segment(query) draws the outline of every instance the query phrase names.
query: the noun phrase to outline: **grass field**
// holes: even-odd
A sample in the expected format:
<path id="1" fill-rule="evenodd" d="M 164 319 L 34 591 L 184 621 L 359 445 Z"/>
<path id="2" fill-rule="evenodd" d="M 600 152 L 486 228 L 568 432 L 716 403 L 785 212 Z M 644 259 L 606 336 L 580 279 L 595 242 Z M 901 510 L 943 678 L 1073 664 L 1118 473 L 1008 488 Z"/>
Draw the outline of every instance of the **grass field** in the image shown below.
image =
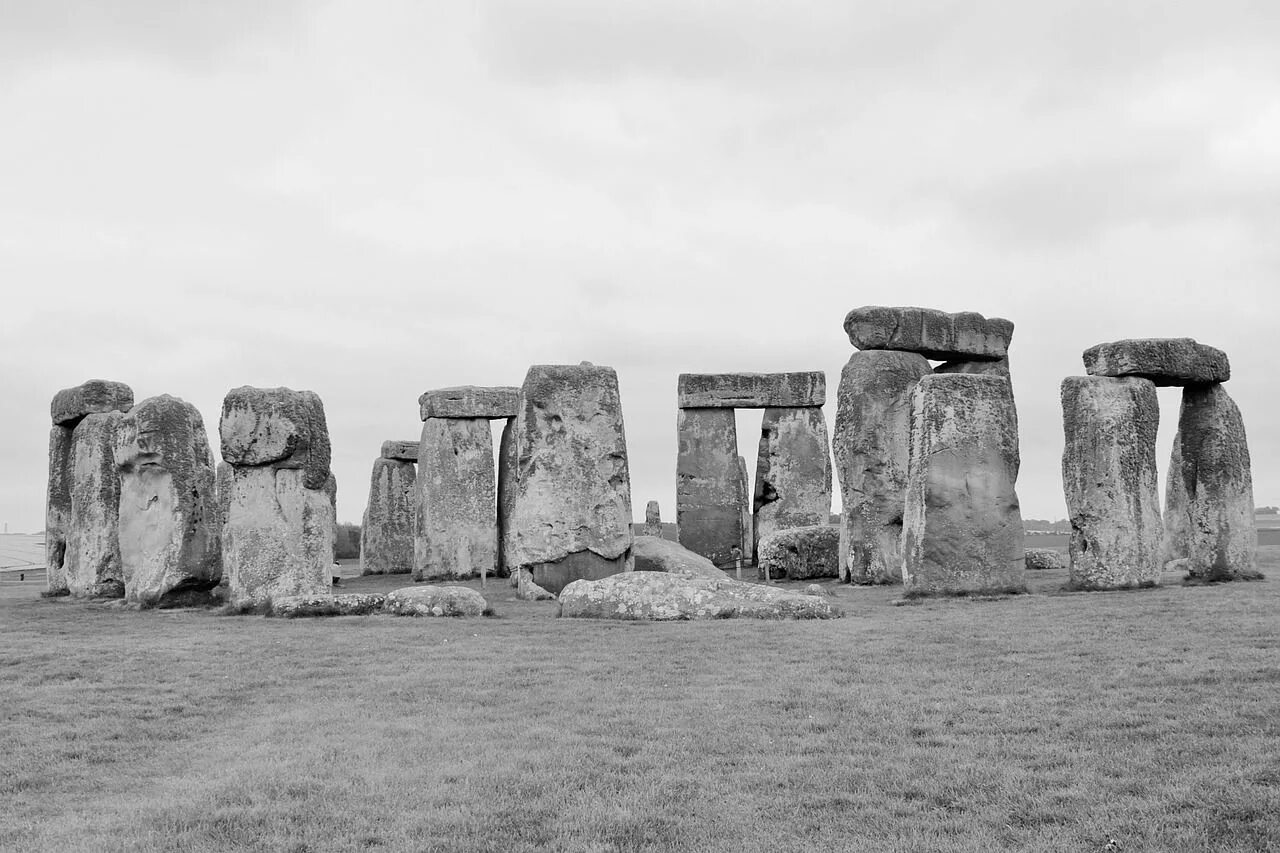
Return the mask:
<path id="1" fill-rule="evenodd" d="M 830 586 L 850 615 L 836 622 L 627 624 L 555 619 L 556 603 L 515 602 L 504 583 L 484 589 L 499 616 L 471 621 L 366 617 L 291 621 L 190 611 L 130 611 L 111 605 L 38 598 L 39 582 L 0 582 L 0 847 L 6 850 L 271 851 L 999 850 L 1250 851 L 1280 849 L 1280 588 L 1276 581 L 1205 587 L 1168 586 L 1143 592 L 1060 594 L 1065 574 L 1037 572 L 1029 595 L 988 601 L 942 600 L 895 608 L 896 590 Z M 342 589 L 388 589 L 406 583 L 401 577 L 345 579 Z M 1280 579 L 1280 548 L 1268 545 L 1262 568 Z"/>

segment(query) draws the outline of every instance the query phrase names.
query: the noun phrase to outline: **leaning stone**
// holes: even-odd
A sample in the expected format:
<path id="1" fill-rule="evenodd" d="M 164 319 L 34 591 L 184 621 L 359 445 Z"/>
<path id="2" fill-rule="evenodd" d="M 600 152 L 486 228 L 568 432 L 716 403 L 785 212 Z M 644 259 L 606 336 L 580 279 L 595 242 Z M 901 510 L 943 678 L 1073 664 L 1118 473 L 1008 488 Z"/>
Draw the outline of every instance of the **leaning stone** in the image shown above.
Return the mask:
<path id="1" fill-rule="evenodd" d="M 1068 566 L 1068 559 L 1057 550 L 1042 548 L 1030 548 L 1025 551 L 1024 560 L 1025 568 L 1030 571 L 1051 570 L 1066 570 Z"/>
<path id="2" fill-rule="evenodd" d="M 901 538 L 909 457 L 912 392 L 921 378 L 932 373 L 926 358 L 914 353 L 881 350 L 855 351 L 841 373 L 833 441 L 833 450 L 842 490 L 840 561 L 840 580 L 861 584 L 901 583 Z"/>
<path id="3" fill-rule="evenodd" d="M 522 568 L 512 573 L 513 585 L 517 588 L 516 597 L 522 600 L 538 601 L 545 600 L 555 600 L 556 596 L 540 586 L 534 581 L 532 572 Z"/>
<path id="4" fill-rule="evenodd" d="M 403 616 L 482 616 L 488 606 L 484 598 L 474 590 L 459 586 L 417 586 L 397 589 L 387 594 L 383 607 L 386 613 Z"/>
<path id="5" fill-rule="evenodd" d="M 840 526 L 824 524 L 782 530 L 769 535 L 760 541 L 758 557 L 760 576 L 775 580 L 785 579 L 794 580 L 839 576 L 839 560 Z"/>
<path id="6" fill-rule="evenodd" d="M 843 610 L 828 598 L 723 578 L 717 579 L 653 572 L 634 572 L 593 581 L 579 580 L 568 585 L 560 595 L 561 617 L 659 621 L 738 618 L 783 619 L 828 619 L 843 616 Z"/>
<path id="7" fill-rule="evenodd" d="M 73 428 L 86 414 L 128 411 L 133 405 L 133 393 L 130 387 L 124 383 L 105 380 L 90 380 L 80 385 L 59 391 L 51 401 L 51 416 L 53 424 Z"/>
<path id="8" fill-rule="evenodd" d="M 1061 386 L 1065 438 L 1062 471 L 1068 515 L 1072 529 L 1070 543 L 1070 586 L 1077 589 L 1112 589 L 1154 585 L 1160 583 L 1162 534 L 1155 454 L 1160 409 L 1154 384 L 1144 378 L 1066 377 Z"/>
<path id="9" fill-rule="evenodd" d="M 678 439 L 676 517 L 679 543 L 684 547 L 720 565 L 729 564 L 734 548 L 741 548 L 744 540 L 743 519 L 749 512 L 745 494 L 746 488 L 739 466 L 735 413 L 732 409 L 679 409 L 677 424 Z"/>
<path id="10" fill-rule="evenodd" d="M 329 476 L 331 452 L 323 405 L 318 395 L 310 391 L 297 391 L 287 388 L 259 388 L 244 386 L 230 390 L 224 399 L 219 428 L 223 459 L 237 467 L 269 466 L 282 469 L 300 468 L 306 471 L 305 488 L 321 490 Z"/>
<path id="11" fill-rule="evenodd" d="M 403 573 L 412 572 L 414 560 L 414 530 L 416 506 L 416 469 L 415 464 L 383 456 L 374 461 L 371 476 L 369 495 L 361 529 L 360 554 L 361 575 Z"/>
<path id="12" fill-rule="evenodd" d="M 1131 339 L 1099 344 L 1084 351 L 1083 360 L 1088 374 L 1099 376 L 1138 376 L 1151 380 L 1156 386 L 1183 386 L 1226 382 L 1230 377 L 1230 365 L 1226 354 L 1220 350 L 1201 344 L 1190 338 L 1158 338 L 1154 339 Z"/>
<path id="13" fill-rule="evenodd" d="M 67 581 L 65 563 L 68 540 L 71 528 L 72 441 L 73 429 L 63 426 L 52 426 L 50 433 L 47 491 L 45 540 L 47 595 L 61 595 L 69 592 Z"/>
<path id="14" fill-rule="evenodd" d="M 420 416 L 423 421 L 433 418 L 489 419 L 503 419 L 515 417 L 518 410 L 518 388 L 505 386 L 492 387 L 458 386 L 424 392 L 419 398 Z"/>
<path id="15" fill-rule="evenodd" d="M 651 535 L 636 536 L 633 543 L 633 553 L 635 561 L 635 571 L 648 571 L 716 578 L 724 578 L 724 572 L 708 559 L 674 542 Z"/>
<path id="16" fill-rule="evenodd" d="M 914 352 L 933 360 L 1001 359 L 1006 357 L 1014 327 L 1012 322 L 1002 318 L 987 318 L 975 312 L 946 313 L 938 310 L 913 307 L 864 306 L 850 311 L 844 320 L 844 328 L 852 345 L 861 350 L 894 350 Z"/>
<path id="17" fill-rule="evenodd" d="M 907 594 L 948 594 L 993 593 L 1025 590 L 1022 523 L 1015 486 L 1020 461 L 1014 402 L 1008 381 L 994 377 L 953 374 L 924 376 L 913 391 L 912 438 L 905 503 L 903 545 L 903 579 Z"/>
<path id="18" fill-rule="evenodd" d="M 407 441 L 389 440 L 382 443 L 380 457 L 386 459 L 416 463 L 419 453 L 419 441 Z"/>
<path id="19" fill-rule="evenodd" d="M 681 374 L 678 379 L 678 407 L 683 409 L 692 408 L 762 408 L 785 407 L 821 407 L 826 401 L 825 373 L 816 372 L 773 373 Z"/>
<path id="20" fill-rule="evenodd" d="M 214 461 L 202 418 L 195 406 L 167 394 L 143 400 L 122 418 L 113 457 L 120 476 L 119 542 L 126 599 L 153 605 L 174 594 L 211 589 L 218 584 L 222 573 L 219 518 Z"/>
<path id="21" fill-rule="evenodd" d="M 771 533 L 792 528 L 826 524 L 830 517 L 832 484 L 830 450 L 825 418 L 820 408 L 766 408 L 762 421 L 753 505 L 753 530 L 756 545 Z"/>
<path id="22" fill-rule="evenodd" d="M 662 526 L 659 502 L 650 500 L 647 504 L 645 522 L 643 530 L 645 535 L 662 537 Z"/>
<path id="23" fill-rule="evenodd" d="M 71 507 L 64 567 L 68 590 L 73 596 L 121 597 L 124 593 L 119 541 L 120 482 L 114 460 L 114 451 L 123 414 L 114 411 L 88 414 L 79 421 L 72 433 L 71 456 Z"/>
<path id="24" fill-rule="evenodd" d="M 1251 461 L 1243 420 L 1236 404 L 1221 385 L 1184 388 L 1175 445 L 1180 456 L 1180 468 L 1170 470 L 1169 477 L 1180 477 L 1186 503 L 1186 553 L 1191 578 L 1206 581 L 1242 580 L 1260 578 L 1256 560 L 1257 538 L 1251 472 Z"/>
<path id="25" fill-rule="evenodd" d="M 357 616 L 373 614 L 382 611 L 387 595 L 373 593 L 353 594 L 281 596 L 271 601 L 269 615 L 288 618 L 342 616 Z"/>
<path id="26" fill-rule="evenodd" d="M 513 429 L 516 466 L 510 518 L 503 522 L 510 545 L 509 569 L 529 568 L 536 583 L 554 594 L 577 578 L 596 578 L 632 569 L 631 499 L 626 443 L 616 373 L 612 368 L 584 364 L 573 366 L 538 365 L 530 368 L 520 393 L 520 410 Z"/>
<path id="27" fill-rule="evenodd" d="M 424 421 L 416 482 L 416 521 L 414 527 L 414 575 L 414 580 L 460 578 L 495 574 L 498 566 L 498 533 L 495 504 L 495 473 L 492 435 L 488 419 L 431 418 Z"/>

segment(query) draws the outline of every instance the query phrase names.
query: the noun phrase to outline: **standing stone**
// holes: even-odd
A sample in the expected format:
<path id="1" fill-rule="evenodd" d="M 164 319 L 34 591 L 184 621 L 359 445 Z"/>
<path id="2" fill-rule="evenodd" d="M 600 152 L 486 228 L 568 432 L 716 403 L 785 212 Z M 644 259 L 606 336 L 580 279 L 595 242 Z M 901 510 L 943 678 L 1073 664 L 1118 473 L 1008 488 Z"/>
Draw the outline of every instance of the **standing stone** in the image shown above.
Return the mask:
<path id="1" fill-rule="evenodd" d="M 219 524 L 220 528 L 226 524 L 231 497 L 232 486 L 234 475 L 234 467 L 226 461 L 220 461 L 216 467 L 215 473 Z"/>
<path id="2" fill-rule="evenodd" d="M 681 545 L 719 565 L 731 565 L 732 551 L 744 543 L 743 520 L 746 507 L 742 475 L 739 469 L 735 412 L 730 408 L 683 408 L 678 410 L 677 502 L 676 506 L 678 537 Z"/>
<path id="3" fill-rule="evenodd" d="M 119 540 L 126 599 L 152 605 L 175 593 L 211 590 L 221 579 L 220 527 L 214 463 L 203 421 L 195 407 L 177 398 L 165 395 L 145 399 L 122 417 L 114 458 L 120 477 Z"/>
<path id="4" fill-rule="evenodd" d="M 323 489 L 330 474 L 330 445 L 322 402 L 314 392 L 279 388 L 266 389 L 244 386 L 230 390 L 224 400 L 220 426 L 223 459 L 237 467 L 268 466 L 279 469 L 301 469 L 305 471 L 304 484 L 307 489 Z"/>
<path id="5" fill-rule="evenodd" d="M 412 572 L 414 560 L 414 533 L 416 494 L 416 469 L 414 463 L 386 457 L 385 452 L 382 457 L 374 460 L 368 501 L 362 522 L 360 544 L 361 575 L 403 573 Z"/>
<path id="6" fill-rule="evenodd" d="M 780 530 L 827 524 L 830 516 L 832 483 L 829 443 L 825 418 L 820 407 L 770 408 L 764 411 L 756 472 L 753 529 L 755 547 L 765 537 Z"/>
<path id="7" fill-rule="evenodd" d="M 912 393 L 912 437 L 905 502 L 903 542 L 903 579 L 907 594 L 956 594 L 1024 590 L 1023 528 L 1015 485 L 1020 461 L 1014 402 L 1009 382 L 996 377 L 949 374 L 923 376 Z"/>
<path id="8" fill-rule="evenodd" d="M 739 455 L 737 459 L 738 475 L 738 497 L 740 510 L 742 538 L 740 546 L 740 556 L 750 562 L 755 540 L 754 535 L 754 519 L 752 508 L 751 481 L 747 467 L 745 458 Z"/>
<path id="9" fill-rule="evenodd" d="M 71 509 L 64 566 L 69 593 L 80 596 L 121 597 L 124 593 L 119 542 L 119 517 L 120 483 L 114 460 L 114 451 L 123 413 L 116 411 L 86 414 L 73 430 L 71 448 Z"/>
<path id="10" fill-rule="evenodd" d="M 626 442 L 616 374 L 613 369 L 584 363 L 576 366 L 540 365 L 531 367 L 522 386 L 514 433 L 517 474 L 509 524 L 510 570 L 529 569 L 537 585 L 555 594 L 573 580 L 598 578 L 632 569 L 631 499 Z"/>
<path id="11" fill-rule="evenodd" d="M 430 417 L 424 423 L 419 450 L 417 481 L 417 517 L 414 542 L 414 580 L 430 580 L 495 574 L 498 566 L 498 532 L 495 504 L 495 475 L 492 432 L 486 418 L 444 418 Z"/>
<path id="12" fill-rule="evenodd" d="M 842 491 L 842 514 L 840 532 L 840 580 L 861 584 L 901 583 L 902 558 L 901 539 L 911 437 L 912 392 L 920 380 L 931 373 L 929 362 L 920 354 L 883 350 L 855 351 L 842 371 L 838 393 L 833 448 Z"/>
<path id="13" fill-rule="evenodd" d="M 504 424 L 500 437 L 497 462 L 497 528 L 499 544 L 498 554 L 499 562 L 497 573 L 501 576 L 511 575 L 517 581 L 517 574 L 510 571 L 511 561 L 515 554 L 515 538 L 511 525 L 514 515 L 518 461 L 515 433 L 515 418 L 510 418 Z"/>
<path id="14" fill-rule="evenodd" d="M 662 537 L 662 526 L 659 502 L 654 500 L 647 502 L 645 524 L 643 530 L 643 534 L 649 536 Z"/>
<path id="15" fill-rule="evenodd" d="M 1170 478 L 1181 477 L 1180 488 L 1186 497 L 1186 546 L 1189 576 L 1207 581 L 1253 579 L 1261 577 L 1256 565 L 1257 533 L 1255 524 L 1250 455 L 1242 418 L 1237 406 L 1222 385 L 1188 386 L 1184 389 L 1175 446 L 1180 457 L 1180 465 L 1168 473 Z M 1178 511 L 1171 502 L 1170 511 Z"/>
<path id="16" fill-rule="evenodd" d="M 1184 479 L 1180 474 L 1182 467 L 1181 440 L 1180 436 L 1175 435 L 1167 476 L 1163 520 L 1163 534 L 1161 558 L 1162 565 L 1167 567 L 1169 563 L 1189 556 L 1189 543 L 1191 538 L 1189 500 Z"/>
<path id="17" fill-rule="evenodd" d="M 1072 529 L 1069 547 L 1071 588 L 1080 589 L 1112 589 L 1157 585 L 1160 581 L 1162 536 L 1155 451 L 1160 409 L 1154 384 L 1143 378 L 1067 377 L 1061 387 L 1065 440 L 1062 464 L 1065 498 Z"/>
<path id="18" fill-rule="evenodd" d="M 68 539 L 71 527 L 71 467 L 72 429 L 59 425 L 52 427 L 50 433 L 46 512 L 45 543 L 47 593 L 51 595 L 61 595 L 69 592 L 66 574 L 65 563 Z"/>

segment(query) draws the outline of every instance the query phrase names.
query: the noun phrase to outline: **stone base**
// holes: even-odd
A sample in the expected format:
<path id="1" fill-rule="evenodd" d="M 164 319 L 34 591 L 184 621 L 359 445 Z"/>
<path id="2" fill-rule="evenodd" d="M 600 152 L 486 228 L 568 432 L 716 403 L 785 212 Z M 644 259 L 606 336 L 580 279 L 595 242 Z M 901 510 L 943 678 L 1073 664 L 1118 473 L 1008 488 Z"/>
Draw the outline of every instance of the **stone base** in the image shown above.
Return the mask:
<path id="1" fill-rule="evenodd" d="M 576 580 L 597 580 L 626 571 L 630 556 L 630 549 L 622 555 L 611 560 L 589 551 L 581 551 L 570 554 L 558 561 L 539 563 L 528 567 L 536 584 L 551 593 L 557 595 L 570 583 Z"/>

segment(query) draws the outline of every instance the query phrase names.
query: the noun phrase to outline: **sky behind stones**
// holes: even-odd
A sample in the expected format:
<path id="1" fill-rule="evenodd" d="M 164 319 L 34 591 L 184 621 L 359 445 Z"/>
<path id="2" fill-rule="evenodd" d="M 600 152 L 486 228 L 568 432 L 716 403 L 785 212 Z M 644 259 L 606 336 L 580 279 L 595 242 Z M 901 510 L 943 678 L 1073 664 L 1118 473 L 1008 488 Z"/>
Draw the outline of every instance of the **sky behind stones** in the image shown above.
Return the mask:
<path id="1" fill-rule="evenodd" d="M 0 451 L 0 518 L 14 533 L 42 528 L 49 399 L 56 390 L 97 376 L 129 382 L 138 398 L 170 392 L 199 406 L 214 441 L 222 395 L 241 384 L 313 389 L 326 401 L 342 520 L 359 521 L 381 440 L 418 437 L 417 394 L 454 384 L 519 384 L 532 362 L 612 364 L 620 376 L 637 517 L 651 498 L 674 520 L 676 374 L 683 372 L 825 370 L 831 424 L 840 369 L 851 351 L 840 321 L 856 305 L 917 305 L 1008 317 L 1017 325 L 1010 353 L 1021 422 L 1023 515 L 1062 518 L 1060 379 L 1083 372 L 1081 350 L 1118 337 L 1189 336 L 1227 350 L 1252 447 L 1256 502 L 1280 504 L 1280 410 L 1271 362 L 1280 304 L 1280 5 L 1273 2 L 818 2 L 514 0 L 462 4 L 133 0 L 34 3 L 0 0 L 0 374 L 6 415 Z M 1162 390 L 1161 469 L 1166 467 L 1179 395 Z M 739 416 L 740 441 L 753 469 L 759 412 Z"/>

